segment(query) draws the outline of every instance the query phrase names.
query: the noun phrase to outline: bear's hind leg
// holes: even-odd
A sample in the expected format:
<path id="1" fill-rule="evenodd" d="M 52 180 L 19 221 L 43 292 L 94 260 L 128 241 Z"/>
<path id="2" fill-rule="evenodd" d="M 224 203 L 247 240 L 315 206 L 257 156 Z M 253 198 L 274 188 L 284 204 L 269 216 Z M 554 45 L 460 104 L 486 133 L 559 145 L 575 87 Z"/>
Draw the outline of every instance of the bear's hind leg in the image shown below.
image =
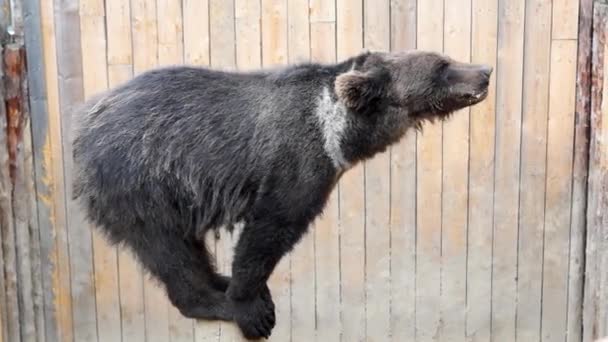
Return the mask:
<path id="1" fill-rule="evenodd" d="M 230 279 L 220 275 L 215 272 L 210 256 L 205 246 L 200 244 L 195 239 L 182 236 L 177 229 L 156 228 L 152 231 L 149 226 L 140 230 L 131 228 L 133 235 L 125 239 L 147 270 L 151 272 L 154 277 L 163 283 L 169 298 L 173 305 L 178 308 L 183 315 L 189 318 L 212 320 L 233 320 L 233 312 L 222 288 L 226 288 Z"/>

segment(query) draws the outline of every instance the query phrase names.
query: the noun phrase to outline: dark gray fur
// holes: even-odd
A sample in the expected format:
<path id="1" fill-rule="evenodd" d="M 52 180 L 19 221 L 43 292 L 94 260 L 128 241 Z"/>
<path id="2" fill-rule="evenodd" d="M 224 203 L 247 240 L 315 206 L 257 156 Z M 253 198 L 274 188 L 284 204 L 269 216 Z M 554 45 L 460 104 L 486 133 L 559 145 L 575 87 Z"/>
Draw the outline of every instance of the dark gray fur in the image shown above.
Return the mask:
<path id="1" fill-rule="evenodd" d="M 115 243 L 121 243 L 131 248 L 147 270 L 163 283 L 172 302 L 185 315 L 192 318 L 235 320 L 247 338 L 268 337 L 275 323 L 274 306 L 266 282 L 279 259 L 294 246 L 323 208 L 329 195 L 339 178 L 349 167 L 384 150 L 426 119 L 445 118 L 455 110 L 477 103 L 485 98 L 491 68 L 454 62 L 446 56 L 424 52 L 397 53 L 364 53 L 337 64 L 306 64 L 278 69 L 244 73 L 215 71 L 203 68 L 180 66 L 149 71 L 88 102 L 80 113 L 74 143 L 74 197 L 80 200 L 89 219 Z M 207 231 L 224 226 L 230 227 L 237 222 L 244 222 L 244 228 L 235 250 L 232 279 L 215 273 L 203 240 Z"/>

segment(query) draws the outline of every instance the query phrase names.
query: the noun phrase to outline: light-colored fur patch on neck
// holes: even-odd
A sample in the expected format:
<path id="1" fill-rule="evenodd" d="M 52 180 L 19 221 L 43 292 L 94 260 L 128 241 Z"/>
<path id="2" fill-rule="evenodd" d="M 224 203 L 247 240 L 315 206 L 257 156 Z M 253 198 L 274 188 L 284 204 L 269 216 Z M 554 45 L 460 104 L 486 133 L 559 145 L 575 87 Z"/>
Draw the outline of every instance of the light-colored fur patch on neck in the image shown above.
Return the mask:
<path id="1" fill-rule="evenodd" d="M 325 151 L 332 161 L 337 170 L 344 170 L 349 168 L 350 164 L 344 156 L 341 148 L 341 144 L 347 124 L 347 111 L 344 105 L 338 101 L 332 99 L 328 88 L 324 87 L 319 98 L 315 112 L 319 120 L 324 140 L 324 147 Z"/>

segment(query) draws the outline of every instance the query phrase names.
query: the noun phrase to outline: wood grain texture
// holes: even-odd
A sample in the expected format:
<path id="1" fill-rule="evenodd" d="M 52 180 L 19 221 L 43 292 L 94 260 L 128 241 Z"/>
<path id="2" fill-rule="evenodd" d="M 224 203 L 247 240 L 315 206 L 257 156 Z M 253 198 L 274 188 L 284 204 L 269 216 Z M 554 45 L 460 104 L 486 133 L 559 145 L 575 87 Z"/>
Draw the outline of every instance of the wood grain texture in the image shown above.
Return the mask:
<path id="1" fill-rule="evenodd" d="M 417 135 L 416 194 L 417 207 L 416 216 L 416 311 L 416 339 L 425 341 L 438 338 L 441 321 L 440 307 L 441 283 L 441 234 L 442 224 L 441 220 L 442 202 L 442 124 L 425 124 L 423 131 Z M 444 44 L 444 2 L 437 0 L 418 2 L 417 11 L 418 24 L 417 39 L 417 49 L 442 52 Z"/>
<path id="2" fill-rule="evenodd" d="M 23 1 L 24 31 L 24 41 L 27 54 L 27 68 L 28 72 L 27 89 L 29 96 L 30 125 L 32 130 L 25 130 L 24 142 L 31 142 L 32 164 L 31 176 L 33 181 L 27 186 L 31 186 L 31 217 L 35 220 L 30 231 L 32 264 L 33 300 L 37 341 L 42 342 L 46 341 L 46 327 L 49 323 L 45 311 L 45 295 L 44 284 L 46 280 L 43 271 L 43 264 L 46 257 L 43 253 L 41 238 L 44 233 L 52 230 L 49 213 L 51 206 L 41 198 L 50 196 L 50 189 L 43 180 L 49 175 L 49 170 L 44 167 L 44 148 L 47 137 L 48 117 L 44 71 L 44 58 L 41 25 L 41 9 L 39 4 L 34 0 Z M 2 305 L 2 298 L 0 294 L 0 305 Z M 2 321 L 0 317 L 0 326 Z"/>
<path id="3" fill-rule="evenodd" d="M 520 189 L 520 196 L 517 285 L 517 327 L 516 335 L 518 340 L 539 340 L 541 328 L 542 285 L 543 265 L 542 260 L 544 243 L 545 191 L 547 138 L 547 122 L 549 107 L 549 84 L 550 74 L 552 7 L 550 2 L 532 0 L 526 2 L 525 25 L 525 47 L 523 89 L 523 107 L 521 133 L 522 137 Z"/>
<path id="4" fill-rule="evenodd" d="M 80 21 L 80 14 L 86 17 L 103 19 L 97 14 L 102 13 L 103 9 L 98 3 L 92 2 L 83 5 L 79 12 L 79 0 L 55 1 L 55 13 L 58 83 L 60 97 L 59 102 L 61 113 L 61 136 L 65 182 L 69 261 L 70 265 L 71 295 L 72 300 L 74 340 L 80 340 L 93 341 L 97 340 L 97 328 L 92 235 L 91 228 L 86 222 L 78 204 L 72 198 L 72 116 L 75 110 L 84 100 L 84 87 Z"/>
<path id="5" fill-rule="evenodd" d="M 608 199 L 606 195 L 608 187 L 608 158 L 606 154 L 606 142 L 608 138 L 608 121 L 605 116 L 608 109 L 608 101 L 605 96 L 608 92 L 608 81 L 606 77 L 608 70 L 608 5 L 594 3 L 593 25 L 591 89 L 591 100 L 590 123 L 588 196 L 586 253 L 585 266 L 586 276 L 585 280 L 583 314 L 583 341 L 592 341 L 608 335 L 608 311 L 606 307 L 608 302 L 608 276 L 605 271 L 608 264 L 608 254 L 606 250 L 608 243 Z"/>
<path id="6" fill-rule="evenodd" d="M 32 249 L 30 233 L 35 224 L 31 209 L 31 196 L 33 196 L 31 182 L 32 178 L 31 153 L 31 132 L 28 101 L 24 92 L 27 75 L 25 59 L 25 50 L 22 43 L 12 43 L 6 45 L 3 52 L 4 80 L 4 98 L 6 107 L 7 131 L 8 154 L 9 180 L 11 196 L 13 240 L 15 253 L 15 262 L 17 293 L 18 306 L 16 310 L 19 322 L 19 337 L 21 341 L 35 341 L 37 337 L 36 332 L 33 297 L 34 293 L 31 258 Z"/>
<path id="7" fill-rule="evenodd" d="M 567 313 L 568 261 L 569 253 L 572 188 L 572 177 L 574 129 L 577 42 L 569 40 L 553 40 L 551 50 L 551 70 L 550 93 L 547 147 L 547 161 L 544 250 L 543 265 L 542 337 L 543 341 L 562 341 L 566 338 L 567 330 Z"/>
<path id="8" fill-rule="evenodd" d="M 70 267 L 68 250 L 66 200 L 64 181 L 62 141 L 61 136 L 62 132 L 59 99 L 57 43 L 53 0 L 40 3 L 41 13 L 42 39 L 44 58 L 48 119 L 47 137 L 43 149 L 43 156 L 45 168 L 50 170 L 49 175 L 42 180 L 50 189 L 50 195 L 43 194 L 39 199 L 50 205 L 49 220 L 51 224 L 51 229 L 41 232 L 41 246 L 43 258 L 43 275 L 47 281 L 44 283 L 46 320 L 46 337 L 50 340 L 73 340 L 72 298 L 70 291 Z"/>
<path id="9" fill-rule="evenodd" d="M 520 158 L 522 101 L 522 86 L 524 47 L 524 26 L 525 0 L 500 0 L 498 10 L 498 42 L 496 80 L 498 87 L 497 94 L 495 162 L 495 177 L 493 241 L 492 296 L 492 340 L 510 341 L 515 339 L 517 287 L 517 258 Z"/>
<path id="10" fill-rule="evenodd" d="M 16 141 L 15 137 L 11 137 L 10 129 L 11 123 L 5 106 L 3 105 L 0 110 L 0 128 L 3 132 L 0 136 L 0 143 L 2 147 L 0 158 L 0 202 L 0 208 L 4 214 L 0 218 L 0 235 L 2 239 L 3 265 L 3 289 L 5 309 L 6 335 L 8 340 L 16 340 L 20 338 L 21 328 L 20 329 L 18 294 L 19 289 L 18 278 L 17 256 L 13 210 L 13 182 L 11 174 L 15 171 L 11 161 L 13 152 L 9 152 L 9 140 Z M 0 88 L 2 104 L 5 104 L 6 92 L 4 81 Z M 4 64 L 4 49 L 0 49 L 2 58 L 2 67 Z M 4 66 L 1 74 L 4 78 Z"/>
<path id="11" fill-rule="evenodd" d="M 468 204 L 468 183 L 470 108 L 466 108 L 455 113 L 453 117 L 443 123 L 442 200 L 441 284 L 441 317 L 442 323 L 439 333 L 440 340 L 465 341 L 466 287 L 467 246 L 466 241 L 468 230 L 467 208 Z M 471 59 L 471 0 L 453 0 L 445 3 L 444 32 L 444 51 L 454 59 L 468 63 Z"/>
<path id="12" fill-rule="evenodd" d="M 469 177 L 468 237 L 467 242 L 468 251 L 467 266 L 467 300 L 466 331 L 467 341 L 489 341 L 491 334 L 491 296 L 492 262 L 492 230 L 494 206 L 494 161 L 496 96 L 497 82 L 496 77 L 498 0 L 472 0 L 472 23 L 471 60 L 475 63 L 486 63 L 492 65 L 495 70 L 490 82 L 489 92 L 485 101 L 471 108 L 470 127 Z"/>
<path id="13" fill-rule="evenodd" d="M 568 336 L 567 341 L 582 341 L 583 316 L 582 305 L 583 301 L 585 245 L 587 198 L 587 187 L 589 144 L 589 122 L 591 102 L 591 70 L 592 10 L 593 4 L 592 0 L 580 0 L 580 7 L 576 91 L 576 102 L 572 188 L 572 200 L 571 207 L 572 213 L 570 229 L 570 243 L 568 301 Z"/>
<path id="14" fill-rule="evenodd" d="M 409 132 L 398 144 L 391 149 L 390 189 L 390 268 L 391 272 L 390 277 L 390 329 L 392 341 L 412 341 L 415 337 L 415 322 L 416 236 L 416 132 Z M 391 51 L 404 51 L 416 48 L 416 39 L 417 5 L 415 0 L 394 0 L 390 2 L 391 26 Z"/>

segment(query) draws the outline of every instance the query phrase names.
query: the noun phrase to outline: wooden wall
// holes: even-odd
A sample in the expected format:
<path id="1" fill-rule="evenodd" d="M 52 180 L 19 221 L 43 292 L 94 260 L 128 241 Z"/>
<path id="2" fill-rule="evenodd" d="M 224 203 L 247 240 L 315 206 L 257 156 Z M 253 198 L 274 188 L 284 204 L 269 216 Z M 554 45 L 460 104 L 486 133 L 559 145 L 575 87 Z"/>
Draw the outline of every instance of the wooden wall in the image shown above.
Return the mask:
<path id="1" fill-rule="evenodd" d="M 270 280 L 278 317 L 271 341 L 582 341 L 583 238 L 586 194 L 584 146 L 585 123 L 575 119 L 579 6 L 576 0 L 115 0 L 26 0 L 30 12 L 39 15 L 42 92 L 42 112 L 33 116 L 38 218 L 40 229 L 44 299 L 44 338 L 50 341 L 240 341 L 240 331 L 232 324 L 186 320 L 168 303 L 162 290 L 145 276 L 127 252 L 108 246 L 102 237 L 90 229 L 71 199 L 71 133 L 72 109 L 87 98 L 155 66 L 184 63 L 242 70 L 311 60 L 329 62 L 345 59 L 364 49 L 390 51 L 416 48 L 444 52 L 459 60 L 495 65 L 489 98 L 480 105 L 462 111 L 443 124 L 426 125 L 423 133 L 412 133 L 387 152 L 348 172 L 332 195 L 325 214 L 291 255 L 283 259 Z M 210 240 L 220 270 L 229 273 L 233 238 L 227 233 L 218 241 Z"/>

